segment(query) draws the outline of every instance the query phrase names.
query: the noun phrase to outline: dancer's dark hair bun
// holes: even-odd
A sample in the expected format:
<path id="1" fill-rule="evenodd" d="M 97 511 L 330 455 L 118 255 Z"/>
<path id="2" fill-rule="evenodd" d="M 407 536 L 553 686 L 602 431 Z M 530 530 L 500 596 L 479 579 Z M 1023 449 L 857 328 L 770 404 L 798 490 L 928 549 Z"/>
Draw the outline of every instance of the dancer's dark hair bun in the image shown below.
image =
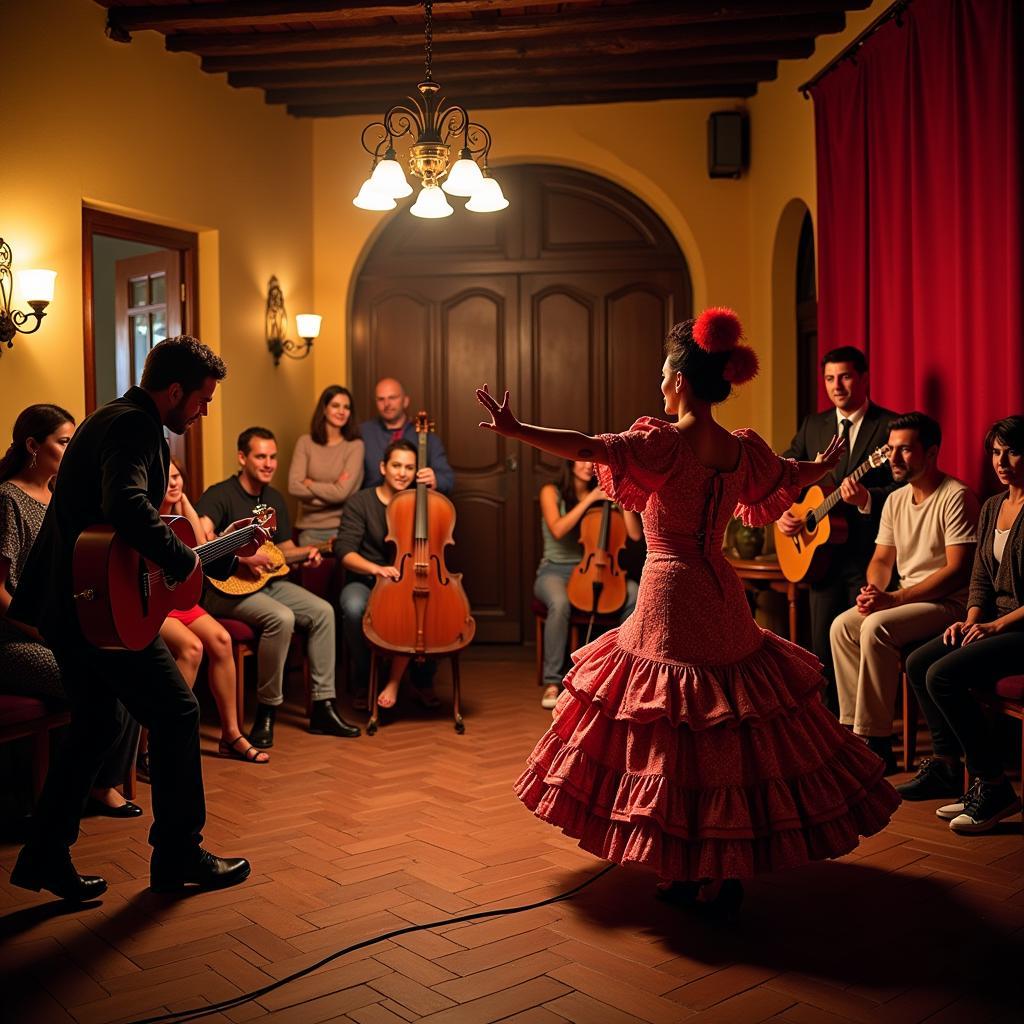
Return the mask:
<path id="1" fill-rule="evenodd" d="M 729 397 L 733 386 L 745 383 L 757 374 L 759 366 L 757 355 L 750 346 L 738 343 L 744 332 L 740 320 L 732 310 L 722 307 L 713 307 L 706 310 L 695 319 L 682 322 L 671 328 L 666 339 L 666 353 L 672 370 L 683 374 L 689 382 L 695 397 L 715 405 Z"/>

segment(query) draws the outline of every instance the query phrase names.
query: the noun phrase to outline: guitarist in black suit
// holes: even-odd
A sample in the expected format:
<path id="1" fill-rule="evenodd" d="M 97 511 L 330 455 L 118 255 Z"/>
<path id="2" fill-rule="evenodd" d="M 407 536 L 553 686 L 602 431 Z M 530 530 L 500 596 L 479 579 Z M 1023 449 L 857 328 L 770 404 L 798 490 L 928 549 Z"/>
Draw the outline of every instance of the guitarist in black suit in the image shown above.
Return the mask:
<path id="1" fill-rule="evenodd" d="M 846 452 L 831 475 L 831 483 L 840 489 L 843 499 L 831 514 L 843 517 L 850 528 L 845 543 L 829 546 L 830 556 L 826 577 L 810 587 L 810 605 L 812 650 L 823 664 L 828 685 L 824 699 L 831 710 L 839 712 L 830 641 L 830 627 L 834 618 L 855 604 L 856 597 L 865 582 L 865 572 L 873 554 L 882 504 L 895 486 L 888 463 L 870 471 L 857 483 L 846 477 L 876 449 L 888 442 L 888 424 L 897 414 L 870 402 L 868 365 L 864 353 L 854 346 L 843 346 L 827 352 L 821 362 L 825 387 L 834 408 L 806 416 L 784 456 L 799 460 L 813 460 L 837 434 L 847 441 Z M 800 531 L 800 520 L 787 511 L 777 523 L 782 532 L 790 536 Z"/>
<path id="2" fill-rule="evenodd" d="M 198 567 L 198 555 L 169 530 L 158 511 L 166 489 L 169 455 L 163 428 L 182 434 L 205 413 L 226 368 L 220 358 L 194 338 L 184 336 L 161 341 L 148 355 L 140 384 L 87 417 L 67 447 L 40 532 L 9 610 L 9 616 L 38 629 L 55 654 L 71 706 L 70 732 L 52 764 L 34 816 L 30 836 L 11 874 L 11 883 L 35 891 L 45 889 L 73 903 L 94 899 L 108 888 L 103 877 L 78 875 L 69 852 L 77 838 L 83 806 L 103 757 L 124 728 L 124 709 L 149 730 L 153 811 L 151 885 L 156 890 L 172 890 L 188 883 L 215 889 L 242 882 L 251 872 L 246 859 L 222 859 L 200 848 L 201 830 L 205 822 L 205 799 L 200 760 L 198 705 L 161 637 L 139 651 L 100 649 L 89 644 L 79 628 L 72 582 L 73 557 L 78 536 L 92 525 L 109 524 L 121 538 L 174 579 L 183 581 Z M 207 568 L 208 573 L 229 575 L 235 563 L 233 556 Z"/>

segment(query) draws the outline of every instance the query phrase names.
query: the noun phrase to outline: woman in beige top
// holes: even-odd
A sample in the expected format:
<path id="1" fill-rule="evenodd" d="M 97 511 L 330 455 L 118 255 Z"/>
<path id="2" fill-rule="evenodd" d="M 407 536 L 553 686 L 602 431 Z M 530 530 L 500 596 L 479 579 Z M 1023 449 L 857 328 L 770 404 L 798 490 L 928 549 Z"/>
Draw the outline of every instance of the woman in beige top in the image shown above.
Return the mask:
<path id="1" fill-rule="evenodd" d="M 344 503 L 350 495 L 360 488 L 364 474 L 364 444 L 360 438 L 352 395 L 347 388 L 332 384 L 325 389 L 318 400 L 311 422 L 310 433 L 301 436 L 296 443 L 289 470 L 288 491 L 299 499 L 296 525 L 300 532 L 298 542 L 303 545 L 317 544 L 334 539 L 340 524 Z"/>

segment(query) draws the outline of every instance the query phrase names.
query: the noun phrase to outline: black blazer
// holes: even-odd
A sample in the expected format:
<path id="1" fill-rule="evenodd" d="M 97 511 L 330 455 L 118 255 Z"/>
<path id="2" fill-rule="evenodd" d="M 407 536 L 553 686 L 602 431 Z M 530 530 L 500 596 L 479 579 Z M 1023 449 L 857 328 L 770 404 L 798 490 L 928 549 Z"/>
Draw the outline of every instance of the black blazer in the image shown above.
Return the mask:
<path id="1" fill-rule="evenodd" d="M 896 487 L 887 461 L 883 466 L 869 471 L 860 481 L 872 494 L 871 515 L 864 515 L 847 502 L 840 502 L 832 514 L 843 515 L 849 525 L 849 544 L 861 552 L 870 555 L 874 548 L 882 506 L 886 498 Z M 868 408 L 859 428 L 854 448 L 831 475 L 831 486 L 838 487 L 844 476 L 861 464 L 877 448 L 888 442 L 889 424 L 898 414 L 869 402 Z M 805 418 L 787 450 L 783 453 L 785 457 L 813 461 L 819 451 L 823 451 L 837 432 L 837 415 L 834 406 L 827 410 L 812 414 Z M 823 489 L 828 490 L 829 477 L 822 481 Z"/>
<path id="2" fill-rule="evenodd" d="M 144 390 L 132 387 L 123 397 L 112 401 L 87 417 L 75 432 L 62 459 L 50 503 L 12 602 L 10 617 L 37 627 L 50 644 L 82 643 L 72 596 L 72 558 L 77 537 L 89 526 L 108 523 L 134 548 L 174 578 L 187 577 L 195 562 L 195 554 L 170 531 L 160 518 L 159 508 L 165 494 L 170 456 L 157 406 Z"/>

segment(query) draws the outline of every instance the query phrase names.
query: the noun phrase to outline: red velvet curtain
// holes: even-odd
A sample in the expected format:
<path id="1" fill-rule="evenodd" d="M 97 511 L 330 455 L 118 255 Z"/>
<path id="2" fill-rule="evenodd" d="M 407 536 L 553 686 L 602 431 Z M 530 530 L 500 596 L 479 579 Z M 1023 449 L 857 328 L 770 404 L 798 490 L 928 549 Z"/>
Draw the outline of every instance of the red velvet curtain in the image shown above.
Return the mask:
<path id="1" fill-rule="evenodd" d="M 940 420 L 944 433 L 941 465 L 984 494 L 996 489 L 981 448 L 985 432 L 994 419 L 1024 411 L 1024 269 L 1022 231 L 1022 88 L 1024 4 L 1019 0 L 913 0 L 899 24 L 892 20 L 866 41 L 855 60 L 842 63 L 814 88 L 818 194 L 819 334 L 821 353 L 839 344 L 859 344 L 869 353 L 873 399 L 896 411 L 922 410 Z"/>

